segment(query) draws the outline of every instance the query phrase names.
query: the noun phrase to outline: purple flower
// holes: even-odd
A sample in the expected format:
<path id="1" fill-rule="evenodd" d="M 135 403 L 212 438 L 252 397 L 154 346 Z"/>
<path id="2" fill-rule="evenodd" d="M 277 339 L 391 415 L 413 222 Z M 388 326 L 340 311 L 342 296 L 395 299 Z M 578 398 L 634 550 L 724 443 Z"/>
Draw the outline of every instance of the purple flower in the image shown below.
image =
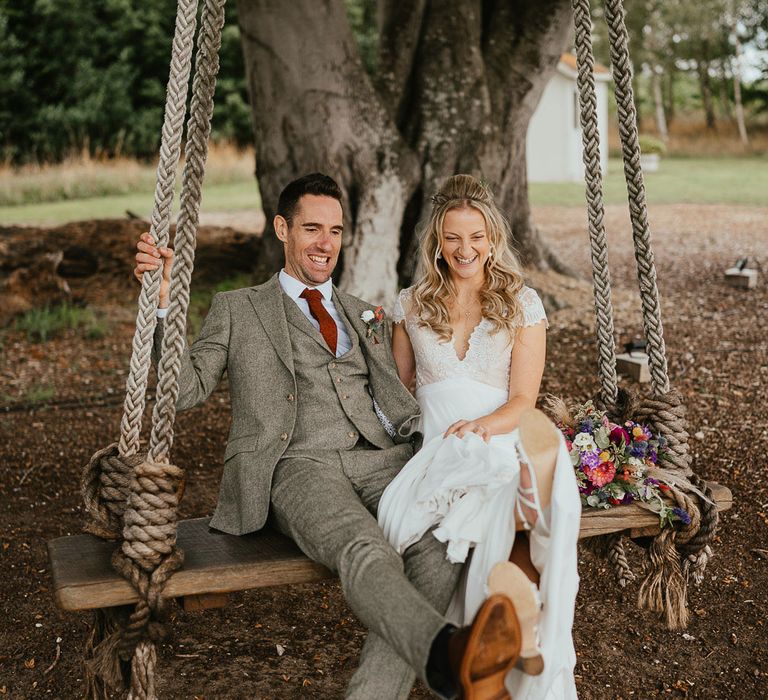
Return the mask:
<path id="1" fill-rule="evenodd" d="M 645 456 L 647 447 L 647 443 L 641 441 L 639 442 L 634 442 L 631 447 L 629 451 L 631 456 L 642 460 Z"/>
<path id="2" fill-rule="evenodd" d="M 673 507 L 672 511 L 677 518 L 685 525 L 689 525 L 691 522 L 691 516 L 683 509 L 679 507 Z"/>
<path id="3" fill-rule="evenodd" d="M 651 477 L 647 477 L 643 482 L 647 485 L 652 485 L 659 486 L 660 482 L 657 480 Z"/>
<path id="4" fill-rule="evenodd" d="M 623 497 L 620 501 L 621 505 L 626 505 L 630 504 L 634 502 L 634 496 L 630 493 L 625 493 Z"/>
<path id="5" fill-rule="evenodd" d="M 599 464 L 599 453 L 595 451 L 593 452 L 584 452 L 580 454 L 580 459 L 582 466 L 587 467 L 591 469 L 597 467 Z"/>
<path id="6" fill-rule="evenodd" d="M 650 447 L 647 456 L 654 464 L 656 463 L 658 459 L 658 455 L 657 451 L 654 447 Z"/>
<path id="7" fill-rule="evenodd" d="M 590 418 L 585 418 L 581 423 L 579 427 L 579 432 L 583 432 L 591 434 L 595 427 L 594 421 Z"/>
<path id="8" fill-rule="evenodd" d="M 579 492 L 584 495 L 589 495 L 598 488 L 592 483 L 588 482 L 586 485 L 579 487 Z"/>

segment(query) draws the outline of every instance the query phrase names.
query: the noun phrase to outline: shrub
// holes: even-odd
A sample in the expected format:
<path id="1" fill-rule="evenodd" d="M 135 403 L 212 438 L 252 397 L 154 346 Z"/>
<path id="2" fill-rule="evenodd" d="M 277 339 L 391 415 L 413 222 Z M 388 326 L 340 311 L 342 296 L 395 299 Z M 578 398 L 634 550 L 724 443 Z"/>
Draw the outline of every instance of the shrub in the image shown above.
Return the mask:
<path id="1" fill-rule="evenodd" d="M 661 156 L 666 155 L 667 148 L 665 143 L 659 139 L 648 135 L 640 135 L 639 140 L 640 149 L 642 155 L 657 154 Z"/>
<path id="2" fill-rule="evenodd" d="M 15 322 L 15 328 L 20 331 L 25 332 L 29 341 L 35 343 L 44 343 L 64 330 L 82 330 L 85 337 L 94 339 L 104 337 L 109 329 L 107 321 L 98 316 L 92 309 L 73 305 L 69 303 L 64 303 L 59 305 L 42 307 L 28 311 Z"/>

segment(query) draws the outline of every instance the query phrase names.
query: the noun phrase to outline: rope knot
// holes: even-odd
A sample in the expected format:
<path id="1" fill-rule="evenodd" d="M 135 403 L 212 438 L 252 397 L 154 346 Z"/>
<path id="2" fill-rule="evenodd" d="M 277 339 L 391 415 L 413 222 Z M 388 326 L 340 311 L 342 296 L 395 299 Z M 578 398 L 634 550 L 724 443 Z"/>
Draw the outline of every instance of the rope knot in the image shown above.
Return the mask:
<path id="1" fill-rule="evenodd" d="M 130 480 L 135 469 L 142 462 L 142 457 L 138 455 L 123 456 L 119 454 L 117 442 L 95 453 L 84 468 L 81 477 L 81 491 L 88 519 L 84 527 L 85 531 L 105 539 L 118 539 L 123 528 L 123 517 L 130 491 Z"/>

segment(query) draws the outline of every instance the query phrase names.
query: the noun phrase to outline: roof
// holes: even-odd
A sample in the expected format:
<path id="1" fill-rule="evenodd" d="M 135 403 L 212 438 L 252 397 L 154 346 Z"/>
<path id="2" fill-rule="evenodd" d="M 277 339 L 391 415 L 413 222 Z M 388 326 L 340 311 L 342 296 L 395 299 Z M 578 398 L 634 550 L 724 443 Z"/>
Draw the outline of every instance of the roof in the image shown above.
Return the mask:
<path id="1" fill-rule="evenodd" d="M 575 80 L 577 73 L 577 59 L 575 55 L 570 53 L 563 53 L 560 58 L 557 68 L 560 73 Z M 611 74 L 609 68 L 599 63 L 595 63 L 594 68 L 594 74 L 596 79 L 600 81 L 607 81 L 611 79 Z"/>

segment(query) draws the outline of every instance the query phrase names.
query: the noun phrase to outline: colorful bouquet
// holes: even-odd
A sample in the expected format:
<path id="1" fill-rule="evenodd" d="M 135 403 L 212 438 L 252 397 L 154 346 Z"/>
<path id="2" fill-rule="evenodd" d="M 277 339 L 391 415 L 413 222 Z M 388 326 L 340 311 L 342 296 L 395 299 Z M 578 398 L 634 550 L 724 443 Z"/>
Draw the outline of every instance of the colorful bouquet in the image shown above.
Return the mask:
<path id="1" fill-rule="evenodd" d="M 669 485 L 649 475 L 656 465 L 665 443 L 663 436 L 656 436 L 644 425 L 628 420 L 622 426 L 611 422 L 604 411 L 599 410 L 590 401 L 569 412 L 563 411 L 558 426 L 563 433 L 574 466 L 583 505 L 602 508 L 639 502 L 646 504 L 649 509 L 659 514 L 661 527 L 680 521 L 685 524 L 691 523 L 689 514 L 681 508 L 670 506 L 663 498 L 664 492 L 670 489 Z"/>

